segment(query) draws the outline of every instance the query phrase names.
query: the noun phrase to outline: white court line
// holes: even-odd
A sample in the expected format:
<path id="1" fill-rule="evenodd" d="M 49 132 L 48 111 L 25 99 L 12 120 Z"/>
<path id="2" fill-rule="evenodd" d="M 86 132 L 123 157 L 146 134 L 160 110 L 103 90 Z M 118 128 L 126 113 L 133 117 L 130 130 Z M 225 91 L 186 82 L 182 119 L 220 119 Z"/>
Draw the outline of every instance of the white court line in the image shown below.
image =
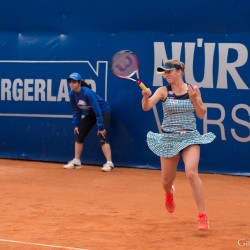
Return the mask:
<path id="1" fill-rule="evenodd" d="M 59 246 L 46 244 L 36 243 L 26 242 L 20 241 L 10 240 L 4 239 L 0 239 L 0 241 L 5 242 L 16 243 L 30 245 L 41 246 L 46 247 L 59 248 L 63 249 L 76 250 L 87 250 L 89 249 L 78 248 L 63 246 Z"/>

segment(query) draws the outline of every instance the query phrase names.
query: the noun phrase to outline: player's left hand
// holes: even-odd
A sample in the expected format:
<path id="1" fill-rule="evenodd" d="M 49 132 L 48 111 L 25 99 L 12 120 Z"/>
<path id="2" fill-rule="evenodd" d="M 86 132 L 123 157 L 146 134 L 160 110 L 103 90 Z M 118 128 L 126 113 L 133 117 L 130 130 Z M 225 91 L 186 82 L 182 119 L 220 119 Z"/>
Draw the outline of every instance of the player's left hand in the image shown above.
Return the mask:
<path id="1" fill-rule="evenodd" d="M 196 100 L 199 95 L 199 90 L 197 86 L 193 85 L 188 85 L 188 91 L 189 97 L 192 102 L 195 101 L 196 101 Z"/>

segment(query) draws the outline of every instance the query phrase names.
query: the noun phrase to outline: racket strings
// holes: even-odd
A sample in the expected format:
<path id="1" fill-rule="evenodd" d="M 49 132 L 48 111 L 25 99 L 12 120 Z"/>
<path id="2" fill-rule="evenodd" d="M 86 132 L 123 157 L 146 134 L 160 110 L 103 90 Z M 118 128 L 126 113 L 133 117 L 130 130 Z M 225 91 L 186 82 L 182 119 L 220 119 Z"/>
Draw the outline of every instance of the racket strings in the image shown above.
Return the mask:
<path id="1" fill-rule="evenodd" d="M 115 56 L 112 60 L 112 69 L 114 73 L 115 74 L 122 77 L 129 77 L 135 73 L 137 71 L 138 67 L 137 59 L 135 58 L 133 54 L 129 53 L 123 53 Z"/>

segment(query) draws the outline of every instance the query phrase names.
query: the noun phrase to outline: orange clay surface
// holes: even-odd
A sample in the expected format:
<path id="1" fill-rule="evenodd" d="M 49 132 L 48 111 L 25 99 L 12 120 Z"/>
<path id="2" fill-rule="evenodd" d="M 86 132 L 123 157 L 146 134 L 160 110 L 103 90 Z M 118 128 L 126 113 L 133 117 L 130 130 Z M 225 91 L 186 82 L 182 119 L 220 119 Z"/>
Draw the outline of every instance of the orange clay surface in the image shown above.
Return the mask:
<path id="1" fill-rule="evenodd" d="M 220 249 L 228 250 L 233 249 L 250 250 L 250 178 L 246 177 L 210 174 L 200 174 L 205 190 L 207 212 L 210 220 L 210 230 L 206 232 L 197 231 L 197 209 L 192 196 L 190 186 L 183 172 L 178 172 L 175 183 L 176 191 L 175 195 L 176 211 L 172 214 L 167 213 L 164 206 L 164 194 L 161 184 L 161 174 L 159 170 L 153 170 L 126 168 L 117 168 L 111 173 L 101 173 L 101 166 L 84 166 L 79 170 L 66 170 L 62 168 L 63 164 L 0 159 L 0 250 L 28 250 L 32 249 L 39 250 L 67 249 L 76 250 L 88 249 L 93 250 L 185 250 L 207 249 L 211 250 Z"/>

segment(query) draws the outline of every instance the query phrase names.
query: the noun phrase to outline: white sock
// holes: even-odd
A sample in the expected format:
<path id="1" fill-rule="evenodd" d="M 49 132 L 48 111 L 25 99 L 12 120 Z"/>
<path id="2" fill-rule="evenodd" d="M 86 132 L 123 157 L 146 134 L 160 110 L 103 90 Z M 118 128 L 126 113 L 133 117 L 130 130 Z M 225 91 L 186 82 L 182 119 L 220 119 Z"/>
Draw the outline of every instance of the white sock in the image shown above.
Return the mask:
<path id="1" fill-rule="evenodd" d="M 78 164 L 81 165 L 81 163 L 80 159 L 73 158 L 75 159 L 73 161 Z"/>

